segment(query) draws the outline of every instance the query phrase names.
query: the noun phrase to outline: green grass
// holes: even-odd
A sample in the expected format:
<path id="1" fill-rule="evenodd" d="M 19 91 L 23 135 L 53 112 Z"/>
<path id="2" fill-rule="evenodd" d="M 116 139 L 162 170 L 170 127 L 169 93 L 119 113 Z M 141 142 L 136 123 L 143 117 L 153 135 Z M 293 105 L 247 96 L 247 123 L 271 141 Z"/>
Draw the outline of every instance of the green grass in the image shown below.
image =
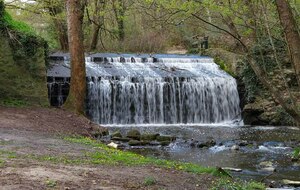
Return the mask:
<path id="1" fill-rule="evenodd" d="M 47 179 L 45 183 L 47 187 L 52 188 L 56 187 L 57 185 L 57 181 L 49 179 L 48 180 Z"/>
<path id="2" fill-rule="evenodd" d="M 199 174 L 208 173 L 217 176 L 221 176 L 213 185 L 212 190 L 217 190 L 221 189 L 230 190 L 261 190 L 266 188 L 263 184 L 252 181 L 246 182 L 239 180 L 235 180 L 229 179 L 222 174 L 215 168 L 207 167 L 203 167 L 197 164 L 180 162 L 166 160 L 147 157 L 133 153 L 125 151 L 118 150 L 110 148 L 103 144 L 95 140 L 85 137 L 67 137 L 63 139 L 73 143 L 77 143 L 87 145 L 92 147 L 97 151 L 87 153 L 85 158 L 90 159 L 90 163 L 97 164 L 119 165 L 136 166 L 144 166 L 148 165 L 157 166 L 163 168 L 173 169 L 178 170 Z M 157 181 L 152 177 L 145 177 L 143 184 L 146 186 L 150 185 L 154 185 Z"/>
<path id="3" fill-rule="evenodd" d="M 12 158 L 16 158 L 17 155 L 16 152 L 4 150 L 0 150 L 0 156 L 12 159 Z"/>
<path id="4" fill-rule="evenodd" d="M 157 182 L 155 178 L 151 176 L 146 176 L 148 177 L 145 177 L 143 184 L 146 186 L 148 186 L 155 185 Z"/>
<path id="5" fill-rule="evenodd" d="M 0 105 L 4 106 L 13 107 L 24 107 L 28 106 L 28 103 L 24 100 L 17 99 L 11 98 L 5 98 L 7 99 L 0 100 Z"/>
<path id="6" fill-rule="evenodd" d="M 0 159 L 0 168 L 4 166 L 5 162 L 4 160 Z"/>
<path id="7" fill-rule="evenodd" d="M 153 165 L 158 166 L 164 168 L 180 170 L 184 171 L 198 174 L 207 173 L 218 175 L 219 174 L 215 168 L 207 167 L 203 167 L 196 164 L 179 162 L 160 159 L 148 157 L 125 151 L 118 150 L 110 148 L 103 144 L 95 140 L 85 137 L 66 137 L 65 140 L 73 143 L 77 143 L 87 145 L 96 148 L 96 151 L 87 153 L 86 154 L 87 159 L 89 159 L 91 163 L 96 164 L 122 165 L 131 166 L 142 166 Z"/>
<path id="8" fill-rule="evenodd" d="M 221 178 L 215 182 L 214 183 L 212 188 L 210 189 L 213 190 L 221 190 L 219 189 L 228 190 L 265 190 L 265 186 L 264 184 L 252 181 L 247 181 L 249 182 L 238 180 L 234 180 L 227 178 Z"/>

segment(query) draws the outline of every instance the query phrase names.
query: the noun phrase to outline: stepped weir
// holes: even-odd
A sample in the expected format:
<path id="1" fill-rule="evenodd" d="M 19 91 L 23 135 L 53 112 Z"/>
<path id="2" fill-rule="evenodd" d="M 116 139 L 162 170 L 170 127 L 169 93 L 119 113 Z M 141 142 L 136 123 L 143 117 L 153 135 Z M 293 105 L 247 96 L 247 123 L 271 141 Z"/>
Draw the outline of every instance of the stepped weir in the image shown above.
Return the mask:
<path id="1" fill-rule="evenodd" d="M 195 55 L 141 54 L 99 54 L 86 55 L 87 89 L 86 114 L 95 122 L 101 124 L 183 124 L 214 123 L 229 122 L 240 118 L 239 96 L 235 79 L 220 69 L 218 65 L 214 63 L 213 58 Z M 49 57 L 50 61 L 50 66 L 47 73 L 48 79 L 49 99 L 52 106 L 61 106 L 66 99 L 68 94 L 70 78 L 70 62 L 68 54 L 54 54 Z"/>

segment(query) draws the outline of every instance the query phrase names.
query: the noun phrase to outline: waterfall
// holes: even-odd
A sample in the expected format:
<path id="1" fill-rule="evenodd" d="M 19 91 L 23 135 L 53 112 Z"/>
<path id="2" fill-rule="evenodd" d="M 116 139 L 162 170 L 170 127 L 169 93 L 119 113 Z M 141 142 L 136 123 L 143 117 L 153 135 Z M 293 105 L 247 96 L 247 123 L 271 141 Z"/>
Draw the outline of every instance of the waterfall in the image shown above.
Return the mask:
<path id="1" fill-rule="evenodd" d="M 161 55 L 101 54 L 95 54 L 90 56 L 86 59 L 87 79 L 87 94 L 86 113 L 93 121 L 102 124 L 177 124 L 216 123 L 227 122 L 240 118 L 239 98 L 235 79 L 222 70 L 214 63 L 212 58 L 207 57 L 195 56 Z M 68 66 L 68 59 L 64 59 L 63 76 L 69 75 L 65 73 Z M 52 74 L 60 75 L 57 68 L 53 67 L 48 73 Z"/>

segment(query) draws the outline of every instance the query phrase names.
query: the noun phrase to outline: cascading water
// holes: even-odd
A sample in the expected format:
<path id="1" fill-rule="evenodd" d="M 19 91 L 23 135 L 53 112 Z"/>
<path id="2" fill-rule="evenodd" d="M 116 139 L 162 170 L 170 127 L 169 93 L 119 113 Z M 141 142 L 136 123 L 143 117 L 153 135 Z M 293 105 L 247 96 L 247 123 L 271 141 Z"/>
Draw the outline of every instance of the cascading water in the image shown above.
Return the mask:
<path id="1" fill-rule="evenodd" d="M 192 56 L 164 55 L 136 55 L 124 54 L 120 55 L 116 54 L 96 54 L 86 58 L 88 92 L 87 99 L 87 113 L 93 121 L 102 124 L 161 124 L 194 123 L 217 123 L 226 122 L 236 119 L 240 119 L 240 115 L 239 98 L 235 79 L 220 69 L 210 57 Z M 64 64 L 63 71 L 68 67 L 68 59 L 64 59 Z M 48 73 L 57 74 L 54 66 Z M 70 74 L 65 72 L 65 77 Z"/>

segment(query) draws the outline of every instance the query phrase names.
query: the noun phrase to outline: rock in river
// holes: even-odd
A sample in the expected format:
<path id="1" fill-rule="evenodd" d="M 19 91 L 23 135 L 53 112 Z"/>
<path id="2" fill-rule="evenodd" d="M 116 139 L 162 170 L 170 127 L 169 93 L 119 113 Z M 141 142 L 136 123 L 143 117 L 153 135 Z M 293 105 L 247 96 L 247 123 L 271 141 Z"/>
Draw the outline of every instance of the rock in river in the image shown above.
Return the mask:
<path id="1" fill-rule="evenodd" d="M 134 129 L 129 131 L 128 130 L 127 137 L 132 139 L 139 140 L 141 139 L 141 134 L 138 130 Z"/>

